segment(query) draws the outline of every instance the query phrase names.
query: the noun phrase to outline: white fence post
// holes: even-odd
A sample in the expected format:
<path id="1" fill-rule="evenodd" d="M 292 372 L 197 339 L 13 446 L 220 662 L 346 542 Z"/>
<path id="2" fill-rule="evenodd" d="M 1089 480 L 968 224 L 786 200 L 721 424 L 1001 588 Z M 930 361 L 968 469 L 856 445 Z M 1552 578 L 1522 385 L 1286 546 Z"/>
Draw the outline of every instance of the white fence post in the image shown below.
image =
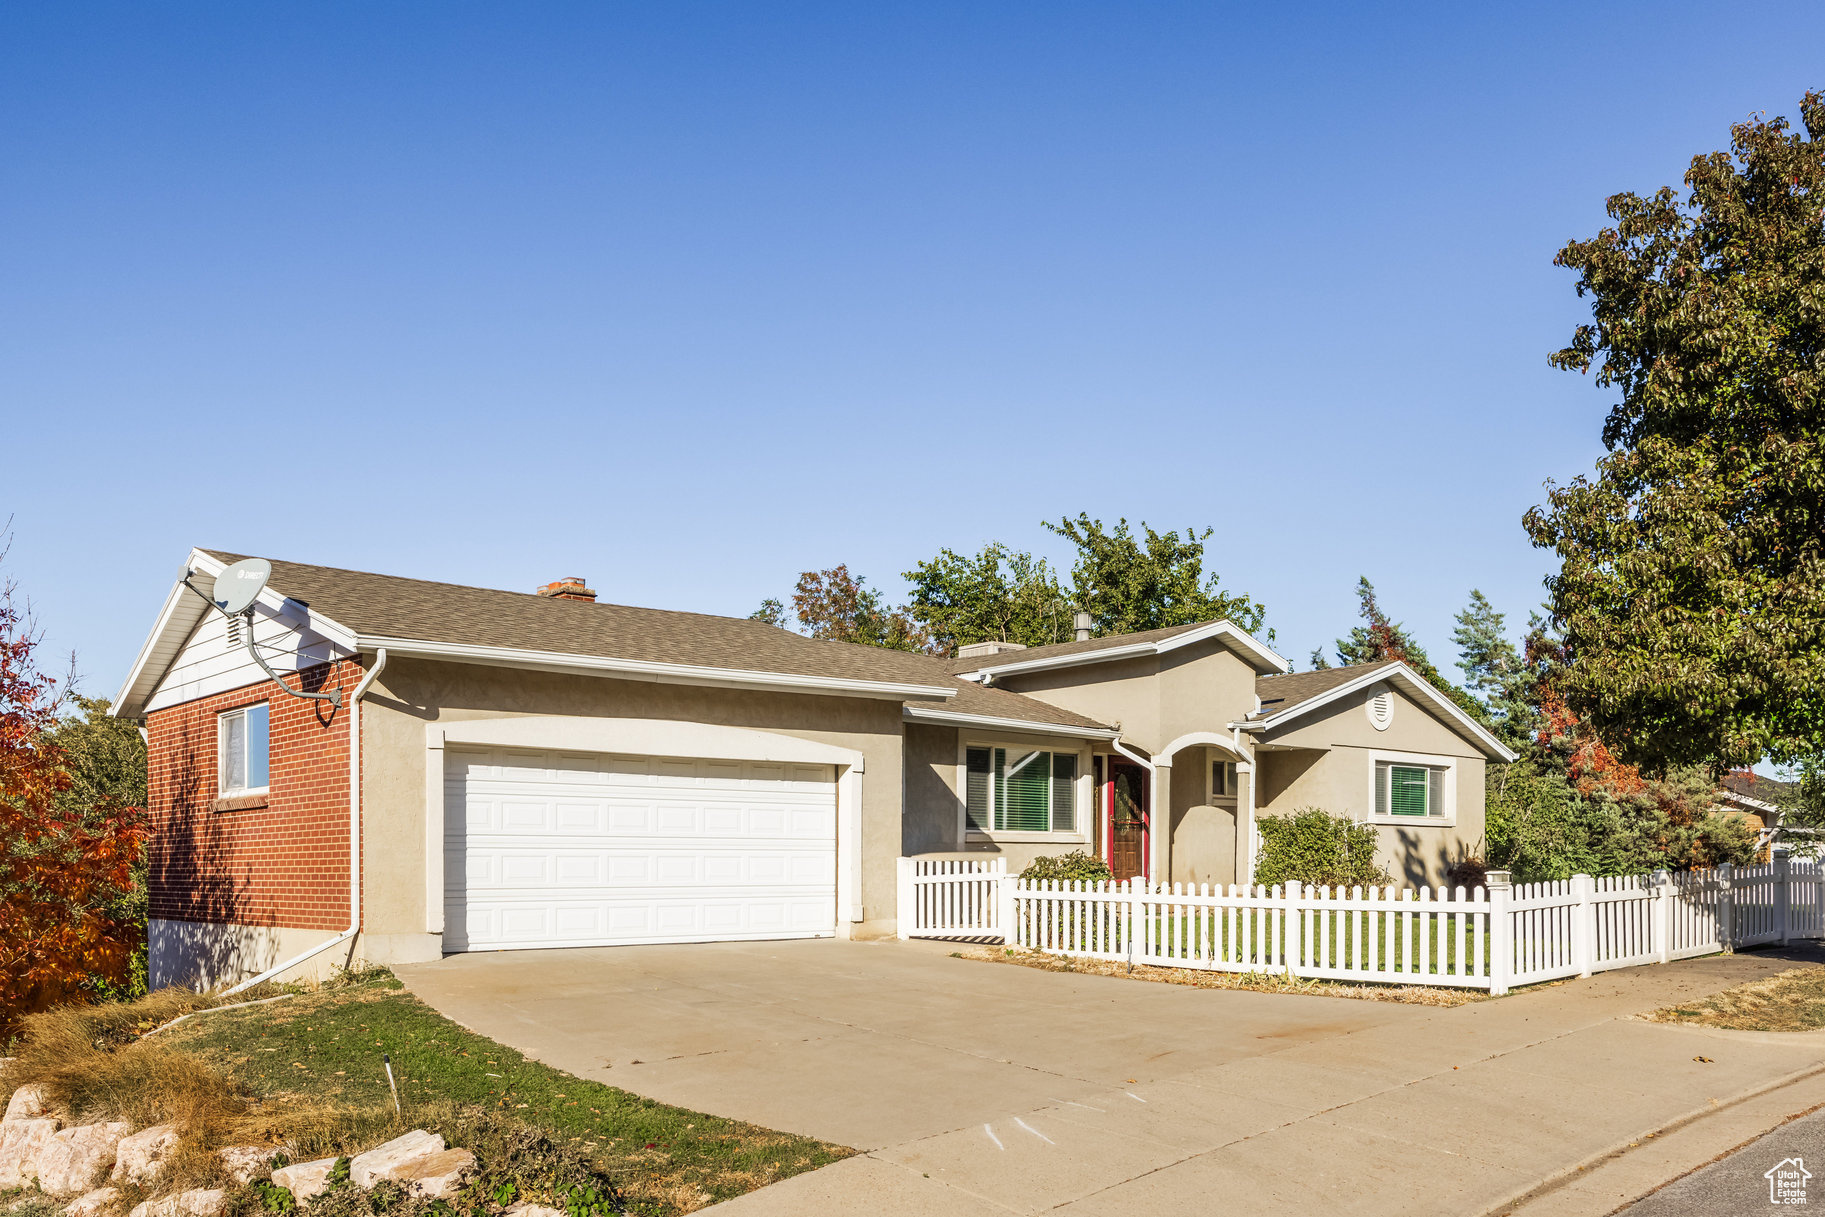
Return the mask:
<path id="1" fill-rule="evenodd" d="M 1772 853 L 1774 868 L 1774 881 L 1775 927 L 1778 931 L 1780 945 L 1785 946 L 1789 943 L 1791 918 L 1790 914 L 1791 904 L 1790 852 L 1783 846 L 1776 845 Z"/>
<path id="2" fill-rule="evenodd" d="M 1572 938 L 1573 961 L 1578 967 L 1580 976 L 1587 978 L 1593 974 L 1597 951 L 1596 909 L 1594 899 L 1595 881 L 1592 875 L 1579 873 L 1572 876 L 1571 889 L 1575 902 L 1570 910 Z"/>
<path id="3" fill-rule="evenodd" d="M 1727 953 L 1733 952 L 1735 944 L 1734 922 L 1735 866 L 1729 863 L 1722 863 L 1715 870 L 1715 877 L 1719 887 L 1717 918 L 1717 931 L 1721 950 Z"/>
<path id="4" fill-rule="evenodd" d="M 1670 873 L 1664 870 L 1655 870 L 1650 876 L 1650 882 L 1653 892 L 1653 902 L 1650 916 L 1651 936 L 1651 948 L 1657 962 L 1665 964 L 1671 962 L 1672 938 L 1672 922 L 1674 885 Z"/>
<path id="5" fill-rule="evenodd" d="M 996 929 L 1002 937 L 1005 946 L 1025 945 L 1018 940 L 1015 895 L 1020 876 L 1008 872 L 1005 859 L 998 859 L 999 869 L 994 878 L 994 894 Z"/>
<path id="6" fill-rule="evenodd" d="M 1504 870 L 1486 872 L 1485 882 L 1489 898 L 1489 978 L 1491 996 L 1499 996 L 1508 993 L 1513 966 L 1513 931 L 1511 910 L 1512 886 L 1511 872 Z"/>
<path id="7" fill-rule="evenodd" d="M 896 891 L 897 901 L 896 918 L 898 939 L 910 939 L 914 926 L 914 888 L 913 877 L 914 859 L 907 857 L 898 857 L 896 863 L 897 887 Z"/>

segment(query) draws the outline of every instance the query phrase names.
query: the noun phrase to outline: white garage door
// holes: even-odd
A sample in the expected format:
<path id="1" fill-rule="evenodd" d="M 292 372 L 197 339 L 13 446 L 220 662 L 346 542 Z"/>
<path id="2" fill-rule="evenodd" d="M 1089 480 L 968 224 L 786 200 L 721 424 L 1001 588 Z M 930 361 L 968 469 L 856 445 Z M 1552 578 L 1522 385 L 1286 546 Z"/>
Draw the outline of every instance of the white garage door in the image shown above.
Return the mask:
<path id="1" fill-rule="evenodd" d="M 446 951 L 828 936 L 835 930 L 835 785 L 831 766 L 500 751 L 449 752 L 445 766 L 445 947 Z"/>

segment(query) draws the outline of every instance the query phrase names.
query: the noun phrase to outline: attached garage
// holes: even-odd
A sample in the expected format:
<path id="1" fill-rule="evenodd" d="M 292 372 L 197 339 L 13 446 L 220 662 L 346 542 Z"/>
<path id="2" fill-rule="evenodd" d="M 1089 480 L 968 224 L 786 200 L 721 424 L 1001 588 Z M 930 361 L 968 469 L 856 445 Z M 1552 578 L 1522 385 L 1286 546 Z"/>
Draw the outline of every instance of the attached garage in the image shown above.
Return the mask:
<path id="1" fill-rule="evenodd" d="M 731 760 L 453 750 L 445 758 L 445 950 L 451 951 L 814 937 L 834 934 L 836 914 L 836 785 L 833 767 Z"/>

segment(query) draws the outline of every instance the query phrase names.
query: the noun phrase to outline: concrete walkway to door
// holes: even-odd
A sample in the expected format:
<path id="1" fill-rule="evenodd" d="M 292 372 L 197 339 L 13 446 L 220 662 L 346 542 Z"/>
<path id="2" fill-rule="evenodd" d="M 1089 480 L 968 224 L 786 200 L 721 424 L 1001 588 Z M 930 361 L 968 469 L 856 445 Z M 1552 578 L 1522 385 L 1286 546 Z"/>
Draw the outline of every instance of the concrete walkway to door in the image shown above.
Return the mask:
<path id="1" fill-rule="evenodd" d="M 1644 1024 L 1627 1016 L 1791 967 L 1791 960 L 1752 953 L 1619 971 L 1454 1009 L 1190 988 L 954 960 L 937 944 L 821 941 L 482 953 L 396 969 L 413 992 L 458 1022 L 559 1068 L 667 1102 L 858 1147 L 863 1155 L 729 1202 L 715 1211 L 736 1214 L 1002 1214 L 1064 1209 L 1067 1213 L 1308 1212 L 1319 1205 L 1354 1213 L 1496 1213 L 1655 1133 L 1757 1101 L 1779 1105 L 1788 1089 L 1816 1091 L 1825 1077 L 1825 1046 L 1818 1041 Z"/>

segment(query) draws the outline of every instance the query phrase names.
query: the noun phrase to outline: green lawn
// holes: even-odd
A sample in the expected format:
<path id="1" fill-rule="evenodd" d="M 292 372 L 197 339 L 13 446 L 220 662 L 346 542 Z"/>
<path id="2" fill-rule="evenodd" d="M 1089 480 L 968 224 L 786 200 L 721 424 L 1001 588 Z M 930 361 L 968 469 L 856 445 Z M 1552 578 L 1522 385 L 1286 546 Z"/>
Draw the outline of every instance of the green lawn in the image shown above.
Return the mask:
<path id="1" fill-rule="evenodd" d="M 359 981 L 265 1005 L 200 1015 L 165 1033 L 173 1047 L 204 1057 L 252 1095 L 344 1109 L 392 1108 L 381 1054 L 390 1054 L 406 1123 L 451 1105 L 488 1109 L 524 1122 L 577 1149 L 621 1188 L 633 1212 L 666 1214 L 684 1212 L 847 1157 L 852 1150 L 664 1104 L 560 1072 L 455 1025 L 411 995 L 390 974 L 378 973 Z"/>
<path id="2" fill-rule="evenodd" d="M 1285 923 L 1295 939 L 1290 944 L 1277 934 L 1271 943 L 1282 958 L 1298 958 L 1297 937 L 1302 931 L 1310 942 L 1302 957 L 1330 968 L 1361 971 L 1370 963 L 1414 977 L 1416 983 L 1456 968 L 1459 947 L 1456 919 L 1421 918 L 1395 904 L 1392 911 L 1409 915 L 1396 919 L 1391 943 L 1384 925 L 1374 916 L 1368 917 L 1368 942 L 1360 915 L 1353 912 L 1307 913 L 1303 932 L 1296 918 Z M 1270 958 L 1267 918 L 1259 916 L 1238 918 L 1180 915 L 1174 918 L 1152 917 L 1147 922 L 1154 953 L 1182 960 L 1221 958 Z M 1488 934 L 1465 915 L 1462 947 L 1467 968 L 1474 967 L 1481 938 L 1485 975 L 1489 956 Z M 1127 945 L 1117 922 L 1109 918 L 1095 923 L 1099 949 L 1123 952 Z M 1059 919 L 1055 932 L 1069 940 L 1073 927 L 1068 909 Z M 1161 966 L 1171 966 L 1167 960 L 1155 959 Z"/>

